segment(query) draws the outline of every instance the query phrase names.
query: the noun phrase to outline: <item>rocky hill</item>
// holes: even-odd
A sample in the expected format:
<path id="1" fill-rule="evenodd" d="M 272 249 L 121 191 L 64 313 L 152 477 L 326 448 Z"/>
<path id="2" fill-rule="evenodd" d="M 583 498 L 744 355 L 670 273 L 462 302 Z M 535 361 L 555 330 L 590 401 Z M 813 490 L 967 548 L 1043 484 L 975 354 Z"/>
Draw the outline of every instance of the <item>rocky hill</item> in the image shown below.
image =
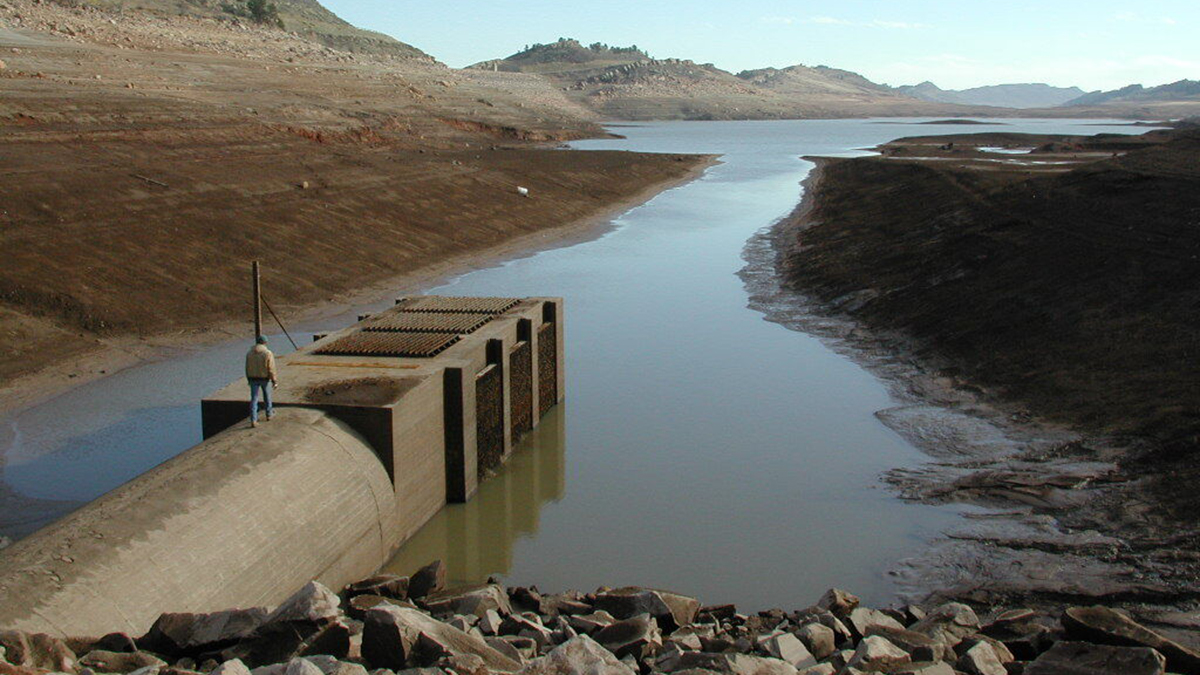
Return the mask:
<path id="1" fill-rule="evenodd" d="M 931 82 L 926 81 L 916 85 L 899 86 L 893 89 L 896 93 L 924 100 L 969 105 L 984 105 L 1022 109 L 1031 108 L 1044 108 L 1062 105 L 1084 94 L 1083 90 L 1077 87 L 1055 87 L 1042 83 L 1007 84 L 977 87 L 961 90 L 944 90 Z"/>
<path id="2" fill-rule="evenodd" d="M 535 45 L 506 58 L 475 64 L 471 69 L 536 73 L 548 78 L 574 100 L 606 118 L 632 120 L 673 119 L 775 119 L 882 115 L 953 116 L 996 113 L 981 106 L 969 107 L 926 101 L 902 95 L 852 72 L 824 66 L 810 67 L 801 65 L 745 71 L 736 75 L 714 66 L 683 59 L 655 59 L 635 47 L 615 48 L 597 43 L 586 47 L 576 40 L 562 39 L 548 45 Z"/>
<path id="3" fill-rule="evenodd" d="M 1180 80 L 1176 82 L 1149 88 L 1136 84 L 1112 91 L 1098 91 L 1085 94 L 1063 103 L 1067 106 L 1084 106 L 1126 103 L 1159 102 L 1200 101 L 1200 81 L 1192 80 Z"/>
<path id="4" fill-rule="evenodd" d="M 275 11 L 268 16 L 273 19 L 277 15 L 283 30 L 312 39 L 328 47 L 353 53 L 382 54 L 428 60 L 433 58 L 418 49 L 384 34 L 354 27 L 314 0 L 273 0 L 267 6 L 274 5 Z M 148 13 L 166 17 L 179 16 L 254 22 L 253 14 L 244 0 L 139 0 L 134 6 L 125 0 L 75 0 L 69 5 L 89 7 L 122 13 Z"/>
<path id="5" fill-rule="evenodd" d="M 472 69 L 509 72 L 558 73 L 601 68 L 651 60 L 649 55 L 635 46 L 627 47 L 614 47 L 598 42 L 585 47 L 576 39 L 560 38 L 557 42 L 546 44 L 535 44 L 506 58 L 486 61 L 468 67 Z"/>

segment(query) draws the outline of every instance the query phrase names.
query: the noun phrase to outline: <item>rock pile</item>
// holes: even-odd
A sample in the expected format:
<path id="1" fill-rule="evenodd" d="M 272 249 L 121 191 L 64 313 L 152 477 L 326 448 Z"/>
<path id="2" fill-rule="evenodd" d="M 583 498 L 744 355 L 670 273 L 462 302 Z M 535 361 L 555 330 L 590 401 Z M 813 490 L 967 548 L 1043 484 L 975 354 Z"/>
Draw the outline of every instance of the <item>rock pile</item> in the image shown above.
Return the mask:
<path id="1" fill-rule="evenodd" d="M 668 591 L 633 587 L 552 594 L 494 583 L 446 590 L 445 566 L 436 561 L 408 577 L 380 575 L 350 585 L 339 595 L 313 581 L 271 612 L 264 608 L 236 609 L 206 614 L 163 613 L 146 635 L 136 638 L 121 634 L 61 640 L 45 635 L 0 630 L 0 675 L 44 675 L 48 673 L 162 675 L 486 675 L 493 673 L 532 675 L 845 675 L 876 672 L 909 675 L 1127 675 L 1200 674 L 1200 654 L 1147 629 L 1121 613 L 1102 607 L 1070 607 L 1059 616 L 1031 610 L 1008 610 L 982 620 L 970 606 L 953 602 L 927 610 L 914 606 L 878 610 L 862 606 L 857 596 L 831 589 L 812 606 L 790 613 L 776 608 L 745 616 L 732 605 L 703 606 L 696 599 Z"/>

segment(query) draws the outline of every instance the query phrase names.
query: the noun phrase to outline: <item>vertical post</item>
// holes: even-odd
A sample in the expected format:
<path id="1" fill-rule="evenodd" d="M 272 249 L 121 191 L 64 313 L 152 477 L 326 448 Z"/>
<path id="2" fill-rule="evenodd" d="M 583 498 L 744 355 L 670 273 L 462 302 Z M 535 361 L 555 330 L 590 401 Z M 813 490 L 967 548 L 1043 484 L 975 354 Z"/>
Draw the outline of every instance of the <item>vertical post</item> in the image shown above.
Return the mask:
<path id="1" fill-rule="evenodd" d="M 260 270 L 258 261 L 252 261 L 252 277 L 255 339 L 257 339 L 262 333 L 261 295 L 260 288 Z"/>

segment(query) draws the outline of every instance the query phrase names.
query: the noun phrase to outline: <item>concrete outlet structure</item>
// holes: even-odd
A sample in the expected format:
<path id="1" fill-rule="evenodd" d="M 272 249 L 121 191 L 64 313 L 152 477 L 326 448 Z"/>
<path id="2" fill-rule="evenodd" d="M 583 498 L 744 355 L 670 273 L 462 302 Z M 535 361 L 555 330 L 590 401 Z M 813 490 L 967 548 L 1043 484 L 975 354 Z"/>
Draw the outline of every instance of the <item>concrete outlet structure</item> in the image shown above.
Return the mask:
<path id="1" fill-rule="evenodd" d="M 279 359 L 280 383 L 274 395 L 275 419 L 250 429 L 248 386 L 240 379 L 202 401 L 204 442 L 5 550 L 0 559 L 0 627 L 66 635 L 97 635 L 115 631 L 140 634 L 164 611 L 204 612 L 239 606 L 274 605 L 308 580 L 317 579 L 335 588 L 374 572 L 446 503 L 470 500 L 482 479 L 508 459 L 517 440 L 564 397 L 563 302 L 558 298 L 474 298 L 422 296 L 399 299 L 395 306 Z"/>

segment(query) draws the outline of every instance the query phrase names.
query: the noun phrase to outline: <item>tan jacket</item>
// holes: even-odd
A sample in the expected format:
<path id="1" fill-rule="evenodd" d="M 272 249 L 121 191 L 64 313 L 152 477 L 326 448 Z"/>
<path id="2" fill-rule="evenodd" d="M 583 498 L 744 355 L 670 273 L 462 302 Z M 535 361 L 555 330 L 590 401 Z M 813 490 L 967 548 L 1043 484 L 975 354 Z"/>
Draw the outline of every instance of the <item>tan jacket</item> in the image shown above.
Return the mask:
<path id="1" fill-rule="evenodd" d="M 268 379 L 273 383 L 277 383 L 277 373 L 274 355 L 265 345 L 257 344 L 246 355 L 245 371 L 247 379 Z"/>

